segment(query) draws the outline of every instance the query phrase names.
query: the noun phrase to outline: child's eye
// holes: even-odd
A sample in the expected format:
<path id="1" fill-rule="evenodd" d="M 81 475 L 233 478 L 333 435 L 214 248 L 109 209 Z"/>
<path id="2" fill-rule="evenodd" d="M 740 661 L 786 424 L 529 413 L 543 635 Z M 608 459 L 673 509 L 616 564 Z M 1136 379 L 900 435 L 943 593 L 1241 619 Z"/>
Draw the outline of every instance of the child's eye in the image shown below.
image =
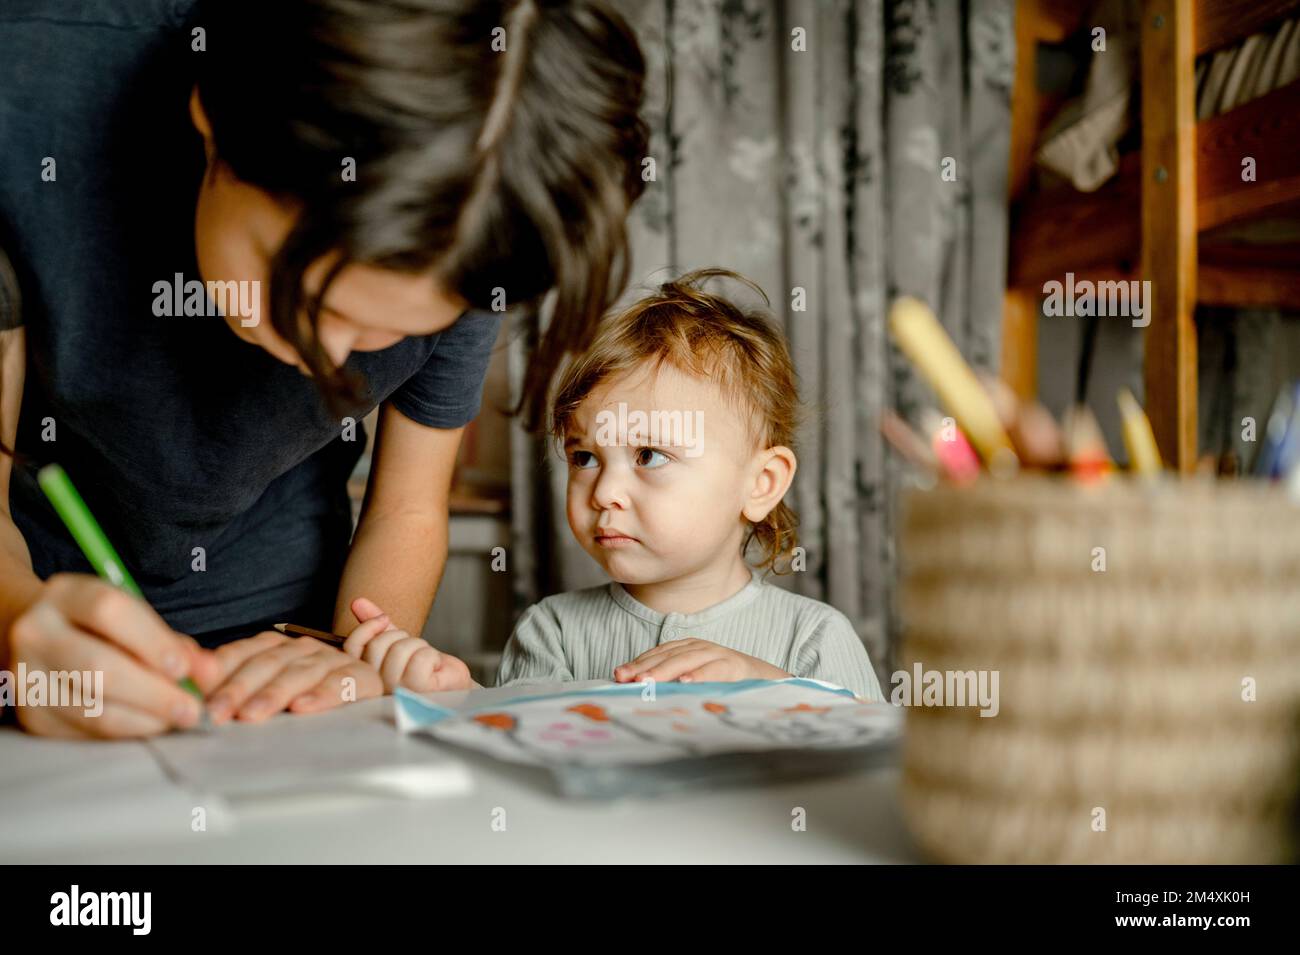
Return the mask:
<path id="1" fill-rule="evenodd" d="M 589 451 L 577 450 L 570 453 L 569 458 L 570 464 L 575 467 L 581 469 L 587 469 L 595 466 L 595 459 L 593 454 Z"/>
<path id="2" fill-rule="evenodd" d="M 636 454 L 636 462 L 638 466 L 650 469 L 657 468 L 669 462 L 668 456 L 661 451 L 651 448 L 639 448 Z"/>

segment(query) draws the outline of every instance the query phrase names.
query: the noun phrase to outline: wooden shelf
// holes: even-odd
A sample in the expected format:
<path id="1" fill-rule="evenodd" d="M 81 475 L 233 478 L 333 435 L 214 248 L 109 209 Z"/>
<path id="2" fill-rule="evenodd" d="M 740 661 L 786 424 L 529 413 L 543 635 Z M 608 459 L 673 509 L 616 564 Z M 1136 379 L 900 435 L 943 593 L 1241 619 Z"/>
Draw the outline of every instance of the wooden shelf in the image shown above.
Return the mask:
<path id="1" fill-rule="evenodd" d="M 1234 45 L 1252 34 L 1264 31 L 1278 21 L 1293 15 L 1297 5 L 1296 0 L 1196 0 L 1194 20 L 1194 49 L 1197 56 Z"/>
<path id="2" fill-rule="evenodd" d="M 1284 212 L 1300 213 L 1300 83 L 1296 82 L 1197 125 L 1197 220 L 1204 258 L 1210 250 L 1203 233 L 1222 226 Z M 1141 157 L 1135 153 L 1123 157 L 1118 175 L 1095 193 L 1081 193 L 1068 186 L 1031 194 L 1013 212 L 1009 286 L 1030 289 L 1071 271 L 1078 277 L 1094 271 L 1133 273 L 1140 255 Z M 1232 288 L 1242 287 L 1251 300 L 1239 304 L 1259 304 L 1261 294 L 1271 304 L 1294 299 L 1294 283 L 1272 284 L 1272 290 L 1252 293 L 1249 281 L 1232 282 L 1226 274 L 1236 269 L 1252 272 L 1249 256 L 1215 262 L 1216 273 L 1206 284 L 1212 295 L 1204 301 L 1228 305 Z M 1256 161 L 1256 182 L 1242 181 L 1242 159 L 1250 156 Z"/>
<path id="3" fill-rule="evenodd" d="M 1140 239 L 1140 156 L 1132 153 L 1122 159 L 1118 175 L 1093 193 L 1082 193 L 1068 185 L 1031 194 L 1013 210 L 1009 256 L 1009 285 L 1014 288 L 1040 287 L 1045 281 L 1061 279 L 1065 272 L 1081 273 L 1103 267 L 1127 273 L 1136 269 Z"/>
<path id="4" fill-rule="evenodd" d="M 1291 235 L 1283 245 L 1249 244 L 1235 226 L 1300 216 L 1300 81 L 1198 123 L 1195 118 L 1195 68 L 1197 56 L 1232 46 L 1300 11 L 1300 0 L 1142 0 L 1138 34 L 1141 49 L 1140 114 L 1142 149 L 1121 159 L 1117 176 L 1092 194 L 1067 187 L 1026 193 L 1030 161 L 1044 118 L 1044 103 L 1031 76 L 1038 42 L 1071 28 L 1062 6 L 1048 0 L 1027 0 L 1016 7 L 1017 73 L 1013 84 L 1010 189 L 1013 200 L 1002 357 L 1018 393 L 1032 396 L 1036 381 L 1036 317 L 1043 284 L 1073 272 L 1076 280 L 1149 279 L 1153 293 L 1144 340 L 1145 398 L 1155 437 L 1166 460 L 1184 472 L 1194 467 L 1197 447 L 1196 305 L 1293 307 L 1300 299 L 1300 242 Z M 1242 180 L 1247 157 L 1254 162 L 1254 179 Z"/>

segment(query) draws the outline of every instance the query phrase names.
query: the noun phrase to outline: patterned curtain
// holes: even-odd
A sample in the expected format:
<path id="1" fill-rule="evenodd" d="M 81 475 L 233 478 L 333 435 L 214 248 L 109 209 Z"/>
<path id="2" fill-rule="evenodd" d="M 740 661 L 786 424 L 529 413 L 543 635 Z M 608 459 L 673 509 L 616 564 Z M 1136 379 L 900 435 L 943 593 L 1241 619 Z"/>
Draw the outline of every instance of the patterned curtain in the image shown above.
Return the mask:
<path id="1" fill-rule="evenodd" d="M 808 416 L 797 450 L 800 464 L 789 501 L 798 515 L 807 570 L 771 580 L 836 606 L 854 622 L 884 683 L 889 673 L 895 624 L 893 526 L 900 471 L 878 437 L 878 415 L 889 406 L 908 414 L 935 401 L 888 340 L 885 317 L 893 296 L 910 293 L 929 301 L 975 366 L 996 370 L 1005 279 L 1007 165 L 1014 47 L 1012 0 L 659 0 L 616 4 L 636 27 L 651 66 L 650 111 L 657 174 L 632 216 L 632 296 L 670 275 L 707 264 L 728 267 L 755 280 L 767 293 L 792 346 Z M 603 575 L 570 536 L 563 510 L 564 469 L 558 455 L 518 430 L 513 437 L 513 566 L 517 610 L 550 593 L 604 582 Z M 517 389 L 534 330 L 521 326 L 511 340 L 512 381 Z M 802 289 L 807 309 L 794 311 L 795 289 Z"/>

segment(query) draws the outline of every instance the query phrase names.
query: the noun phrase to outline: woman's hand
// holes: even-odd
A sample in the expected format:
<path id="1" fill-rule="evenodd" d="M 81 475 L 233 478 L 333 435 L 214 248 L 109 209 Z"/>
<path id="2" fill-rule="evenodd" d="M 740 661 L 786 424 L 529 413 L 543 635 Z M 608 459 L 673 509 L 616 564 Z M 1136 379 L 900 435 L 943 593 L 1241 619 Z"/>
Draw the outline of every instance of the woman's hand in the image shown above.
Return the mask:
<path id="1" fill-rule="evenodd" d="M 199 684 L 208 699 L 208 711 L 213 723 L 222 724 L 233 718 L 256 722 L 287 709 L 294 713 L 312 713 L 327 710 L 344 703 L 383 695 L 383 683 L 375 668 L 317 640 L 307 637 L 292 638 L 274 631 L 265 631 L 252 637 L 228 643 L 214 651 L 220 670 L 216 678 Z"/>
<path id="2" fill-rule="evenodd" d="M 379 671 L 386 692 L 390 693 L 399 686 L 417 692 L 434 692 L 474 687 L 467 665 L 458 658 L 441 652 L 422 639 L 396 628 L 385 613 L 372 601 L 359 597 L 350 604 L 354 615 L 363 622 L 350 634 L 344 647 L 346 653 L 370 664 Z"/>
<path id="3" fill-rule="evenodd" d="M 147 737 L 196 725 L 201 716 L 200 703 L 177 683 L 188 674 L 200 683 L 213 679 L 218 671 L 217 660 L 188 637 L 173 631 L 148 604 L 88 574 L 54 574 L 44 583 L 38 600 L 17 618 L 10 629 L 10 666 L 16 675 L 21 663 L 29 674 L 37 671 L 48 675 L 72 671 L 92 674 L 88 686 L 83 675 L 81 699 L 68 706 L 16 706 L 16 718 L 27 731 L 43 736 L 112 738 Z M 98 689 L 102 689 L 102 700 L 87 697 Z"/>
<path id="4" fill-rule="evenodd" d="M 652 679 L 659 682 L 732 682 L 747 679 L 785 679 L 792 675 L 775 666 L 759 659 L 699 638 L 684 638 L 665 643 L 642 654 L 630 662 L 617 667 L 614 672 L 615 682 L 636 682 Z"/>

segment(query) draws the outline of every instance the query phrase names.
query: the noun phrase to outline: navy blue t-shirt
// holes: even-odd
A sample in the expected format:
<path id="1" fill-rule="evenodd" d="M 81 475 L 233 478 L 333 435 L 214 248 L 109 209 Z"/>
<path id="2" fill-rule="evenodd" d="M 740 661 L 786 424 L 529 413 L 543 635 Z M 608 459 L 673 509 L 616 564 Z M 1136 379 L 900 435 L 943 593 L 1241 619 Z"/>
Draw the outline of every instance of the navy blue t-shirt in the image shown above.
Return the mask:
<path id="1" fill-rule="evenodd" d="M 350 442 L 309 378 L 235 335 L 221 317 L 156 317 L 154 283 L 199 277 L 194 251 L 194 208 L 204 166 L 202 140 L 190 124 L 188 102 L 194 74 L 190 30 L 195 0 L 6 0 L 0 10 L 0 222 L 22 285 L 28 362 L 10 504 L 38 575 L 91 570 L 33 480 L 38 466 L 56 460 L 66 469 L 153 606 L 179 631 L 228 637 L 286 616 L 327 628 L 352 528 L 346 481 L 365 444 L 361 427 Z M 458 428 L 475 417 L 500 316 L 470 311 L 441 334 L 408 338 L 382 351 L 353 353 L 347 364 L 368 383 L 369 401 L 350 413 L 357 419 L 384 400 L 415 422 L 438 428 Z"/>

